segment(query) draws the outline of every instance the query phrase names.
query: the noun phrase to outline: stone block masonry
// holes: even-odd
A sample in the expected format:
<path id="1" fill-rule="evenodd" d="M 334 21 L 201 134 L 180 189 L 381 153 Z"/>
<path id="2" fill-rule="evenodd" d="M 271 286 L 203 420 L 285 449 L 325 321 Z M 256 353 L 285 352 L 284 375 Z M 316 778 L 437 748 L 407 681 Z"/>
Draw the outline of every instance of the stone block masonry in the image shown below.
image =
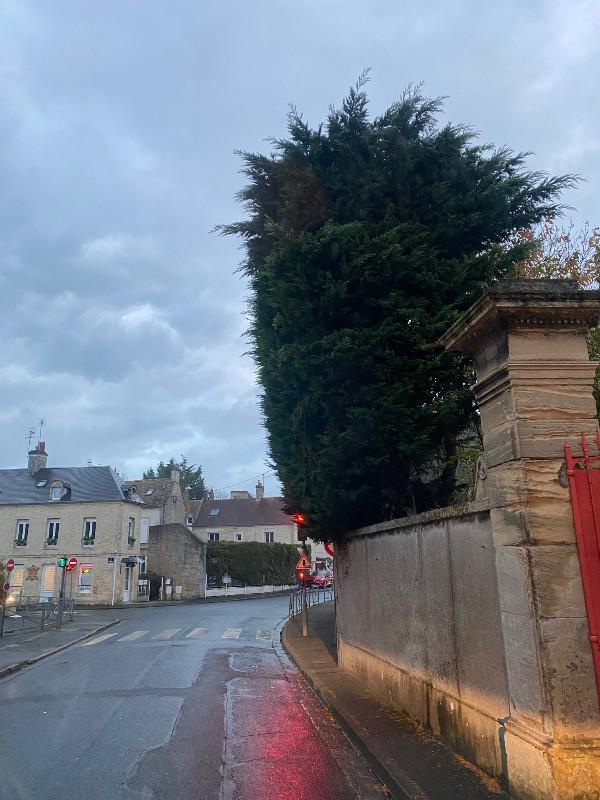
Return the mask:
<path id="1" fill-rule="evenodd" d="M 171 579 L 173 588 L 173 599 L 197 599 L 205 596 L 206 554 L 206 543 L 184 525 L 176 523 L 152 526 L 149 530 L 147 570 Z M 182 586 L 181 595 L 176 594 L 176 586 Z"/>

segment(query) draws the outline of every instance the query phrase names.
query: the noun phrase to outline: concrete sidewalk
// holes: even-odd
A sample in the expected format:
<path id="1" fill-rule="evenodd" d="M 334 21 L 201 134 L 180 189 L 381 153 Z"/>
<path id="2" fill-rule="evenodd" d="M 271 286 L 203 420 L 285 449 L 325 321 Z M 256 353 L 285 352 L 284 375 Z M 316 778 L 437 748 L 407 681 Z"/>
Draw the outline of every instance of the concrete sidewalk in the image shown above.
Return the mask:
<path id="1" fill-rule="evenodd" d="M 398 800 L 499 800 L 507 797 L 495 781 L 461 758 L 405 716 L 375 699 L 355 680 L 337 667 L 334 603 L 328 603 L 310 608 L 310 637 L 303 638 L 299 618 L 287 624 L 282 631 L 282 642 L 285 649 L 312 686 L 322 703 L 330 710 L 352 741 L 363 754 L 378 777 Z"/>
<path id="2" fill-rule="evenodd" d="M 75 611 L 74 622 L 66 621 L 61 630 L 51 629 L 43 631 L 36 629 L 26 629 L 5 634 L 0 640 L 0 678 L 5 677 L 49 656 L 98 633 L 118 623 L 119 619 L 116 614 L 99 613 L 82 611 Z"/>

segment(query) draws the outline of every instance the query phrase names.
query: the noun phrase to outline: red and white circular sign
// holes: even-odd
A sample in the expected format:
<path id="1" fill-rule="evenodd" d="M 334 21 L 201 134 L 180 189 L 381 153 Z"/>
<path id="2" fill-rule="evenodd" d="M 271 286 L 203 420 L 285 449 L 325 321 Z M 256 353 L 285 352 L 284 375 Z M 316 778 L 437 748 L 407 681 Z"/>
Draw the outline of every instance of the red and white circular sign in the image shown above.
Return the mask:
<path id="1" fill-rule="evenodd" d="M 78 562 L 76 558 L 75 557 L 71 557 L 68 562 L 67 567 L 68 570 L 72 570 L 76 567 Z"/>
<path id="2" fill-rule="evenodd" d="M 12 572 L 14 568 L 15 564 L 14 560 L 11 557 L 6 563 L 6 571 L 8 572 Z"/>

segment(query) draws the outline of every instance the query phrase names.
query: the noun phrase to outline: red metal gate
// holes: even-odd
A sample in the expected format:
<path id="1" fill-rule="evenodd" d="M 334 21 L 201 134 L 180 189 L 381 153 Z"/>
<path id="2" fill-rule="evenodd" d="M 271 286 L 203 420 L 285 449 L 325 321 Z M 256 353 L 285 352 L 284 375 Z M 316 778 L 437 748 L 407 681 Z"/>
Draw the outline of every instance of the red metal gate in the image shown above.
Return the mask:
<path id="1" fill-rule="evenodd" d="M 573 457 L 570 446 L 565 444 L 565 455 L 581 573 L 595 673 L 598 697 L 600 702 L 600 455 L 590 455 L 586 437 L 582 433 L 582 457 Z M 596 436 L 596 443 L 600 452 L 600 431 Z"/>

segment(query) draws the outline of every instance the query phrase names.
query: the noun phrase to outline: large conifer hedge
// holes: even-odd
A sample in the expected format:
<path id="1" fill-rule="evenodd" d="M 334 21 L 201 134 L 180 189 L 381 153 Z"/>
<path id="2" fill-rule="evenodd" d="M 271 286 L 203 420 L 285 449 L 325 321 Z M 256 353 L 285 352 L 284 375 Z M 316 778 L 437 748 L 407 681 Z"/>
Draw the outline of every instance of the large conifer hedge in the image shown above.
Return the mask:
<path id="1" fill-rule="evenodd" d="M 246 252 L 243 268 L 251 287 L 251 340 L 264 393 L 262 400 L 271 456 L 283 485 L 288 510 L 305 512 L 311 536 L 337 539 L 345 530 L 449 502 L 453 488 L 457 434 L 473 423 L 474 413 L 467 363 L 435 346 L 438 337 L 492 279 L 511 276 L 514 263 L 523 257 L 526 244 L 497 248 L 511 233 L 557 213 L 557 194 L 574 180 L 569 176 L 554 178 L 526 170 L 526 155 L 478 143 L 470 128 L 439 122 L 442 104 L 411 88 L 381 116 L 370 119 L 362 80 L 337 109 L 331 110 L 325 124 L 312 129 L 295 110 L 289 114 L 288 138 L 272 142 L 272 154 L 241 153 L 248 185 L 239 193 L 249 216 L 221 230 L 242 237 Z"/>

